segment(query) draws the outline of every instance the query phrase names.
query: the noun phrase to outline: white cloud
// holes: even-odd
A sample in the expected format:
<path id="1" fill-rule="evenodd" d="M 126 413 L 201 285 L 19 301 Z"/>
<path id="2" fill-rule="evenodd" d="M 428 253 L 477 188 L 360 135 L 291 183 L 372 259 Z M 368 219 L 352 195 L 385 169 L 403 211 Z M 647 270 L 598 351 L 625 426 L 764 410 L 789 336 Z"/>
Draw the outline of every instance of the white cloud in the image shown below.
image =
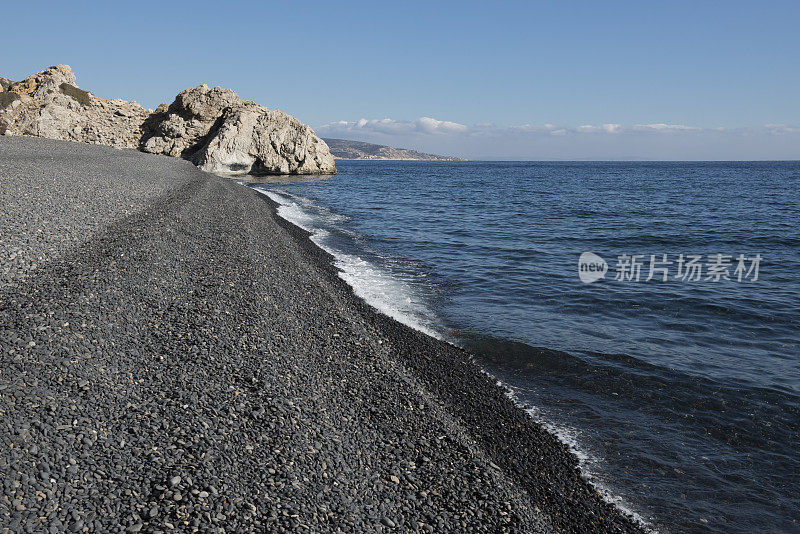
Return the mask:
<path id="1" fill-rule="evenodd" d="M 362 119 L 355 121 L 338 121 L 319 126 L 315 129 L 320 135 L 329 136 L 349 134 L 400 136 L 425 136 L 430 135 L 475 136 L 521 134 L 537 134 L 555 136 L 590 134 L 628 134 L 645 132 L 656 133 L 690 133 L 713 132 L 745 135 L 760 134 L 785 134 L 800 133 L 800 128 L 784 124 L 766 124 L 756 127 L 730 129 L 723 127 L 705 128 L 679 124 L 655 123 L 626 126 L 615 123 L 606 123 L 597 125 L 587 124 L 574 127 L 560 126 L 547 123 L 540 125 L 527 123 L 519 125 L 502 127 L 491 123 L 479 123 L 469 126 L 459 123 L 426 117 L 410 121 L 395 120 L 390 118 L 378 119 Z"/>
<path id="2" fill-rule="evenodd" d="M 442 121 L 427 117 L 423 117 L 415 121 L 418 130 L 425 133 L 465 133 L 470 129 L 465 125 L 448 121 Z"/>
<path id="3" fill-rule="evenodd" d="M 691 126 L 672 124 L 657 123 L 653 124 L 637 124 L 632 127 L 632 130 L 637 131 L 669 132 L 676 132 L 697 131 L 702 130 L 702 128 Z M 723 128 L 717 128 L 717 130 L 723 130 Z"/>
<path id="4" fill-rule="evenodd" d="M 516 126 L 512 126 L 505 129 L 499 129 L 500 131 L 523 132 L 549 132 L 556 128 L 554 125 L 550 124 L 538 125 L 534 125 L 527 123 L 522 125 Z"/>
<path id="5" fill-rule="evenodd" d="M 467 133 L 470 129 L 465 125 L 449 121 L 438 120 L 430 117 L 422 117 L 414 121 L 400 121 L 388 118 L 382 119 L 367 119 L 363 118 L 355 122 L 339 121 L 320 126 L 315 130 L 321 135 L 337 135 L 345 133 L 356 133 L 365 134 L 374 133 L 388 135 L 431 134 L 452 134 Z"/>
<path id="6" fill-rule="evenodd" d="M 800 128 L 794 127 L 784 124 L 766 124 L 762 126 L 768 133 L 778 135 L 785 134 L 796 133 L 800 132 Z"/>
<path id="7" fill-rule="evenodd" d="M 800 127 L 783 124 L 767 124 L 746 128 L 702 127 L 681 124 L 659 123 L 624 125 L 616 123 L 588 124 L 577 126 L 526 123 L 512 126 L 501 126 L 491 123 L 469 125 L 427 117 L 414 120 L 370 119 L 331 122 L 315 129 L 322 137 L 336 137 L 410 148 L 428 152 L 455 155 L 477 159 L 800 159 Z"/>
<path id="8" fill-rule="evenodd" d="M 603 124 L 598 126 L 590 125 L 586 125 L 578 126 L 575 130 L 580 133 L 606 133 L 613 134 L 618 133 L 622 131 L 622 126 L 619 124 L 614 124 L 610 123 L 608 124 Z"/>

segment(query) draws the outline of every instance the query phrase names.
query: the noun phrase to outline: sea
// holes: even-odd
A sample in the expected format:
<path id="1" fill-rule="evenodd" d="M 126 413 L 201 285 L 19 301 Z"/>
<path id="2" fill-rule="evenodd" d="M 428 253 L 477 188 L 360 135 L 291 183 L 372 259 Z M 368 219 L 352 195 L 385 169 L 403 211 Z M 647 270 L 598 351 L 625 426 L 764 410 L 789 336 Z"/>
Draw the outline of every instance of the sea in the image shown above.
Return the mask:
<path id="1" fill-rule="evenodd" d="M 568 444 L 580 459 L 582 472 L 607 498 L 657 532 L 800 532 L 800 162 L 426 162 L 338 161 L 338 175 L 324 178 L 281 179 L 250 185 L 279 203 L 278 215 L 311 232 L 313 241 L 332 255 L 342 278 L 373 307 L 405 324 L 472 351 L 478 361 L 531 416 Z"/>

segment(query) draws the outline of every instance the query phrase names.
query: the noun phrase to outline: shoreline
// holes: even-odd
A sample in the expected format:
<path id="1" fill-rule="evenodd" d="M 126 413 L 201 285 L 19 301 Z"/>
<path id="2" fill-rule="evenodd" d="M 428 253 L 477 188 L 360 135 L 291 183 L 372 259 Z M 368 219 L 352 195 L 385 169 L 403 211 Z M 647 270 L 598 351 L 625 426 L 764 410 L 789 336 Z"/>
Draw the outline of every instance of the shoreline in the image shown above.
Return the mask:
<path id="1" fill-rule="evenodd" d="M 392 318 L 372 306 L 356 294 L 351 286 L 341 278 L 335 264 L 336 258 L 311 240 L 313 233 L 278 215 L 280 204 L 265 194 L 253 189 L 270 205 L 276 222 L 285 228 L 299 246 L 309 250 L 320 268 L 329 275 L 332 284 L 338 283 L 351 298 L 350 305 L 370 317 L 389 338 L 412 339 L 420 344 L 403 354 L 414 370 L 422 375 L 427 384 L 440 393 L 449 392 L 446 400 L 448 408 L 460 414 L 466 414 L 475 409 L 471 429 L 475 430 L 492 425 L 487 421 L 499 421 L 492 428 L 521 425 L 520 418 L 534 427 L 530 436 L 536 436 L 533 441 L 542 441 L 551 454 L 568 457 L 562 466 L 571 465 L 563 474 L 570 480 L 577 472 L 580 484 L 589 486 L 589 493 L 594 497 L 605 491 L 586 478 L 580 467 L 580 460 L 570 446 L 533 417 L 524 403 L 514 398 L 513 393 L 503 382 L 481 366 L 475 355 L 443 338 L 438 338 Z M 513 472 L 515 480 L 522 486 L 537 485 L 530 473 L 542 467 L 538 463 L 527 471 L 518 464 L 527 465 L 524 453 L 526 446 L 507 448 L 495 443 L 492 449 L 501 455 L 508 455 L 501 464 Z M 602 503 L 614 509 L 606 515 L 620 515 L 634 526 L 633 532 L 651 532 L 647 524 L 631 512 L 605 498 L 601 498 Z M 448 358 L 439 362 L 415 352 L 427 350 L 425 345 L 437 345 Z M 453 378 L 451 373 L 470 378 L 465 382 L 473 384 L 476 390 L 490 397 L 477 404 L 470 394 L 470 387 Z M 478 440 L 497 441 L 497 436 L 508 433 L 496 431 L 476 432 Z M 557 530 L 571 528 L 560 524 Z"/>
<path id="2" fill-rule="evenodd" d="M 25 279 L 13 278 L 3 286 L 3 323 L 12 325 L 1 339 L 5 372 L 0 375 L 0 408 L 10 419 L 0 444 L 15 451 L 1 461 L 5 470 L 19 474 L 0 502 L 0 522 L 18 527 L 39 517 L 77 532 L 122 526 L 132 532 L 228 528 L 241 530 L 294 529 L 303 524 L 317 530 L 407 529 L 419 531 L 460 531 L 468 527 L 488 531 L 641 532 L 643 528 L 603 498 L 580 474 L 577 457 L 508 398 L 467 352 L 390 319 L 363 302 L 339 276 L 330 255 L 308 239 L 310 234 L 278 216 L 273 200 L 228 178 L 205 174 L 184 161 L 75 145 L 28 140 L 12 142 L 32 154 L 50 148 L 49 172 L 69 175 L 71 157 L 99 158 L 95 174 L 75 179 L 98 180 L 104 195 L 112 188 L 101 178 L 116 164 L 133 179 L 148 164 L 159 168 L 169 183 L 165 193 L 152 195 L 62 255 L 51 256 Z M 124 180 L 112 196 L 127 203 Z M 54 497 L 34 502 L 36 490 Z M 38 416 L 42 402 L 53 409 Z M 36 195 L 59 194 L 37 189 Z"/>
<path id="3" fill-rule="evenodd" d="M 366 304 L 369 311 L 389 318 L 415 331 L 445 343 L 466 354 L 482 373 L 486 374 L 495 385 L 500 388 L 516 407 L 523 411 L 538 425 L 542 427 L 567 447 L 570 453 L 578 459 L 578 467 L 583 478 L 598 492 L 602 494 L 604 501 L 616 507 L 624 514 L 632 517 L 637 524 L 647 532 L 656 532 L 655 527 L 643 517 L 642 512 L 609 485 L 598 479 L 602 472 L 591 465 L 593 461 L 592 453 L 585 451 L 569 429 L 539 416 L 539 407 L 522 400 L 512 386 L 496 375 L 486 360 L 487 355 L 452 337 L 433 323 L 424 323 L 395 308 L 388 302 L 369 294 L 364 294 L 355 285 L 358 277 L 341 264 L 340 255 L 350 256 L 340 250 L 331 249 L 314 238 L 324 235 L 303 225 L 310 223 L 297 220 L 297 216 L 281 210 L 288 207 L 297 208 L 296 203 L 286 197 L 285 193 L 263 188 L 258 186 L 328 179 L 329 175 L 316 178 L 288 177 L 282 180 L 257 181 L 239 180 L 242 184 L 264 195 L 282 219 L 306 235 L 296 237 L 299 242 L 309 241 L 329 257 L 329 264 L 334 267 L 333 271 L 358 301 Z M 529 345 L 529 350 L 549 350 Z M 323 201 L 322 206 L 331 209 Z"/>

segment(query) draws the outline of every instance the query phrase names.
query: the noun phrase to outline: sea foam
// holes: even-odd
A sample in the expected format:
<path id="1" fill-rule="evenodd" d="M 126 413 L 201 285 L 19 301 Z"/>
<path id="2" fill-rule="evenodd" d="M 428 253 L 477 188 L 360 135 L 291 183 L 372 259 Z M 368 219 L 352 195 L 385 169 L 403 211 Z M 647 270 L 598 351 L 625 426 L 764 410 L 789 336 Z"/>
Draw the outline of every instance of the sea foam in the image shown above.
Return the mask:
<path id="1" fill-rule="evenodd" d="M 335 229 L 341 233 L 340 225 L 343 218 L 311 203 L 305 198 L 285 193 L 254 187 L 258 191 L 278 204 L 277 212 L 280 217 L 310 233 L 312 242 L 334 257 L 334 265 L 339 272 L 339 276 L 352 288 L 354 294 L 379 311 L 403 324 L 438 339 L 444 338 L 432 319 L 435 315 L 412 285 L 377 262 L 368 260 L 356 254 L 348 253 L 333 245 L 330 232 Z"/>

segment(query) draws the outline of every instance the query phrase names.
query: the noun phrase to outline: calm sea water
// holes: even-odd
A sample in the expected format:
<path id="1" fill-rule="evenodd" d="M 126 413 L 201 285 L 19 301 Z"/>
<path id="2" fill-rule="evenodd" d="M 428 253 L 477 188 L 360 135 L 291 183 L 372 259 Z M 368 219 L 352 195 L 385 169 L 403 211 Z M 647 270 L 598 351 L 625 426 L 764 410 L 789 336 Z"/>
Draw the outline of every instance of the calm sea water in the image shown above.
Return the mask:
<path id="1" fill-rule="evenodd" d="M 660 163 L 338 162 L 339 174 L 332 178 L 255 185 L 281 204 L 280 215 L 313 232 L 314 241 L 334 254 L 343 278 L 369 303 L 406 323 L 470 349 L 528 410 L 571 445 L 582 459 L 584 472 L 613 499 L 661 532 L 800 532 L 800 162 L 717 163 Z M 578 277 L 578 258 L 585 251 L 602 256 L 610 268 L 604 279 L 586 285 Z M 702 279 L 694 282 L 677 278 L 679 255 L 701 255 Z M 642 255 L 640 280 L 615 280 L 622 255 Z M 708 265 L 718 253 L 731 257 L 727 269 L 730 280 L 706 280 Z M 661 261 L 667 253 L 668 281 L 660 273 L 648 282 L 651 254 Z M 745 273 L 736 273 L 738 255 L 744 255 Z M 758 278 L 751 269 L 755 255 L 760 255 Z"/>

